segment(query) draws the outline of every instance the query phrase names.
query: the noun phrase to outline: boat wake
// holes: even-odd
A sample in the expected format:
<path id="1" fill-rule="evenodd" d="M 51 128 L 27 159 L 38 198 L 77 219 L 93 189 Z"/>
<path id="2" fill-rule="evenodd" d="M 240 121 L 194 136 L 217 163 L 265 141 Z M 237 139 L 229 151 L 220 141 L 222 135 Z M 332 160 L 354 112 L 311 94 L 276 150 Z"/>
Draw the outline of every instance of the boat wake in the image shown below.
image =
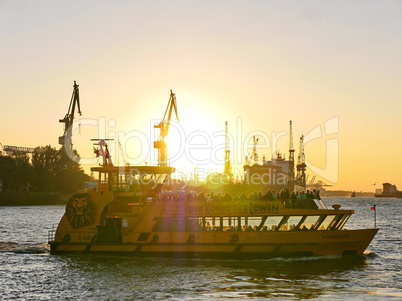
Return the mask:
<path id="1" fill-rule="evenodd" d="M 368 258 L 374 258 L 378 256 L 375 252 L 371 251 L 365 251 L 363 255 Z"/>
<path id="2" fill-rule="evenodd" d="M 36 254 L 49 253 L 49 247 L 48 245 L 43 243 L 39 244 L 21 244 L 14 242 L 0 242 L 0 252 L 10 252 L 24 254 Z"/>

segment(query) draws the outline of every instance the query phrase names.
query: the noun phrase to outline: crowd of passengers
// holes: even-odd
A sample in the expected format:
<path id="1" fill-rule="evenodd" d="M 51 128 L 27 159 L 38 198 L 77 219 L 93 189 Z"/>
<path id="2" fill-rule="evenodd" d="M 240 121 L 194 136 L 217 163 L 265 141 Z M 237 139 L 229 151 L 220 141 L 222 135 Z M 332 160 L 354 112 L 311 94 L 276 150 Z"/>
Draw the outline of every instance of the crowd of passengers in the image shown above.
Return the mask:
<path id="1" fill-rule="evenodd" d="M 311 191 L 310 190 L 299 192 L 294 192 L 290 193 L 288 189 L 283 189 L 277 193 L 274 191 L 268 190 L 264 195 L 260 192 L 253 192 L 247 196 L 244 192 L 240 196 L 236 195 L 233 197 L 227 193 L 222 194 L 220 193 L 209 193 L 206 195 L 203 191 L 197 195 L 189 192 L 181 193 L 165 193 L 159 196 L 161 201 L 179 201 L 183 202 L 202 201 L 210 202 L 211 201 L 231 201 L 264 200 L 272 201 L 275 200 L 283 200 L 287 206 L 293 208 L 297 207 L 298 200 L 316 199 L 320 200 L 321 199 L 319 190 L 315 189 Z"/>

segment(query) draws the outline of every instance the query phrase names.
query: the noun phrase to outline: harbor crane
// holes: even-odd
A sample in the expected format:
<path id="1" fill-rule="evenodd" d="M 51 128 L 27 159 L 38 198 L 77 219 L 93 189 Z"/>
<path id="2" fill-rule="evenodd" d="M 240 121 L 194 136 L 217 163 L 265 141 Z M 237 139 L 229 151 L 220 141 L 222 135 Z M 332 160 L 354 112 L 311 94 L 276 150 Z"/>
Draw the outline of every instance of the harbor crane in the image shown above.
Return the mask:
<path id="1" fill-rule="evenodd" d="M 305 173 L 307 165 L 305 163 L 304 143 L 304 138 L 303 134 L 300 138 L 299 150 L 298 159 L 298 163 L 296 167 L 297 171 L 296 181 L 295 179 L 296 184 L 302 187 L 306 188 L 306 173 Z"/>
<path id="2" fill-rule="evenodd" d="M 251 165 L 252 159 L 253 161 L 253 165 L 258 164 L 258 161 L 257 146 L 259 139 L 254 136 L 253 137 L 253 146 L 251 154 L 250 154 L 247 156 L 245 158 L 246 165 Z"/>
<path id="3" fill-rule="evenodd" d="M 74 80 L 73 91 L 68 111 L 64 118 L 59 120 L 60 123 L 64 123 L 64 131 L 63 136 L 59 136 L 59 144 L 66 146 L 70 146 L 71 149 L 72 147 L 72 128 L 76 105 L 78 110 L 77 112 L 81 115 L 82 115 L 80 108 L 79 91 L 79 85 L 76 84 L 76 80 L 75 82 Z"/>
<path id="4" fill-rule="evenodd" d="M 290 178 L 289 180 L 291 184 L 291 190 L 293 190 L 294 186 L 294 154 L 295 152 L 293 144 L 293 135 L 292 124 L 292 120 L 290 120 L 289 137 L 289 178 Z"/>
<path id="5" fill-rule="evenodd" d="M 230 159 L 229 139 L 228 124 L 228 123 L 226 120 L 225 125 L 225 148 L 224 167 L 224 173 L 230 177 L 230 181 L 233 177 L 232 170 Z"/>
<path id="6" fill-rule="evenodd" d="M 158 150 L 158 166 L 163 167 L 168 166 L 167 159 L 167 152 L 168 150 L 166 141 L 165 143 L 165 138 L 168 134 L 172 115 L 174 109 L 175 112 L 176 120 L 179 121 L 177 110 L 177 104 L 175 94 L 170 89 L 170 97 L 165 112 L 164 116 L 160 123 L 153 127 L 160 129 L 160 134 L 158 140 L 154 142 L 154 148 Z"/>

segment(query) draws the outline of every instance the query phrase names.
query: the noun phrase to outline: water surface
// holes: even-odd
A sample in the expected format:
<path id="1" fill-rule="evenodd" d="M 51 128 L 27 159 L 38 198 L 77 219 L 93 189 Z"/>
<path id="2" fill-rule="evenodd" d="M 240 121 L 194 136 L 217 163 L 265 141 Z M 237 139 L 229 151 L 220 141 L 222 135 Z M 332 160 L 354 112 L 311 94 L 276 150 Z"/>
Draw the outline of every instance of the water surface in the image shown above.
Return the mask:
<path id="1" fill-rule="evenodd" d="M 358 198 L 327 198 L 323 200 L 330 206 L 335 203 L 341 204 L 342 208 L 353 209 L 357 212 L 346 225 L 348 229 L 374 227 L 374 212 L 370 208 L 373 204 L 377 205 L 377 226 L 381 228 L 369 247 L 365 256 L 339 257 L 311 257 L 287 259 L 249 260 L 188 259 L 172 258 L 143 258 L 97 255 L 50 255 L 47 240 L 48 231 L 53 224 L 57 224 L 64 212 L 64 206 L 0 207 L 0 286 L 3 292 L 2 300 L 151 300 L 183 300 L 262 299 L 269 298 L 273 300 L 377 300 L 381 299 L 402 300 L 402 283 L 401 244 L 400 233 L 402 229 L 401 210 L 402 200 L 392 199 Z"/>

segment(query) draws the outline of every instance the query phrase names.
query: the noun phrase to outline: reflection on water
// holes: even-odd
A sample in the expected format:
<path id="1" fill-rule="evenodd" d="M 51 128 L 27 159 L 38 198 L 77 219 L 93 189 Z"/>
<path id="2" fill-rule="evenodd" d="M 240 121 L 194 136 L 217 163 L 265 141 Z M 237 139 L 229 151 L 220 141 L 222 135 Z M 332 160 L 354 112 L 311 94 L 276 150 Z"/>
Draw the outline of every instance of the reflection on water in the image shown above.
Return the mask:
<path id="1" fill-rule="evenodd" d="M 319 298 L 326 295 L 331 296 L 344 294 L 345 289 L 349 290 L 354 286 L 353 278 L 368 265 L 367 258 L 363 256 L 345 257 L 327 257 L 284 259 L 256 260 L 245 261 L 201 259 L 141 258 L 104 256 L 92 255 L 88 256 L 68 255 L 57 258 L 66 266 L 68 270 L 79 278 L 89 279 L 88 275 L 96 275 L 96 279 L 90 279 L 94 292 L 102 286 L 113 286 L 116 292 L 129 290 L 131 295 L 137 298 L 144 298 L 148 296 L 159 299 L 198 295 L 198 297 L 229 298 L 286 298 L 304 299 Z M 361 290 L 360 294 L 368 293 L 368 290 Z"/>

